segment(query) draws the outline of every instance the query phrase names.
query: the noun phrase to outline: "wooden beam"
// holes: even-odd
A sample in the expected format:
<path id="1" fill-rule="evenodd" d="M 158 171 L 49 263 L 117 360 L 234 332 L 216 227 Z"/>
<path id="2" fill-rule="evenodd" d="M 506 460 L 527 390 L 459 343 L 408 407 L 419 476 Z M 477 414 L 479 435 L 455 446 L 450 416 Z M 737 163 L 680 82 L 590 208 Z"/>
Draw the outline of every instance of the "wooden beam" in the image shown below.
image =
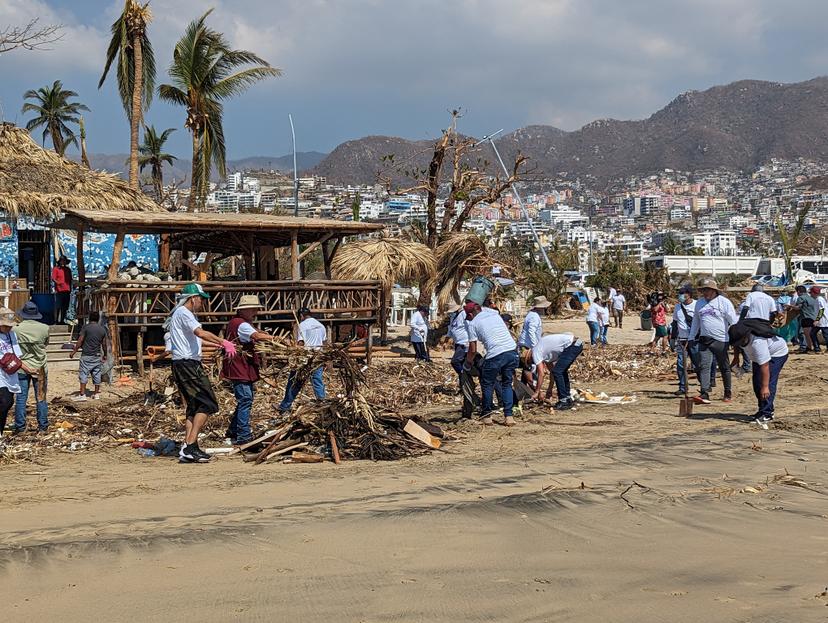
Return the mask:
<path id="1" fill-rule="evenodd" d="M 330 239 L 334 235 L 331 233 L 329 233 L 321 239 L 312 243 L 301 252 L 298 257 L 299 261 L 301 261 L 306 258 L 309 254 L 313 252 Z"/>
<path id="2" fill-rule="evenodd" d="M 79 286 L 77 294 L 76 315 L 76 320 L 82 320 L 87 306 L 85 299 L 87 290 L 83 287 L 86 280 L 84 252 L 83 247 L 84 233 L 84 229 L 81 225 L 76 232 L 76 251 L 77 273 Z"/>
<path id="3" fill-rule="evenodd" d="M 323 266 L 324 273 L 327 279 L 331 279 L 331 268 L 329 251 L 328 240 L 322 244 Z"/>
<path id="4" fill-rule="evenodd" d="M 298 237 L 298 233 L 295 231 L 291 231 L 291 272 L 293 280 L 300 280 L 301 276 L 299 262 Z"/>
<path id="5" fill-rule="evenodd" d="M 121 256 L 123 250 L 125 235 L 125 228 L 119 228 L 116 234 L 116 238 L 114 243 L 112 260 L 108 272 L 108 281 L 112 282 L 117 279 Z"/>

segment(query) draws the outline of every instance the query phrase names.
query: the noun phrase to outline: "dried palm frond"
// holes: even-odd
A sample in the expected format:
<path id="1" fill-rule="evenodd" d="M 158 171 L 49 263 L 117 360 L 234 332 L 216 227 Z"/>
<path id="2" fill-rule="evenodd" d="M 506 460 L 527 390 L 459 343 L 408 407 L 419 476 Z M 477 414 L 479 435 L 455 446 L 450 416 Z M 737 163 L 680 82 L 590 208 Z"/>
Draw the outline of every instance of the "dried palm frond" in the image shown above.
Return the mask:
<path id="1" fill-rule="evenodd" d="M 433 253 L 426 245 L 397 238 L 381 238 L 353 242 L 343 246 L 336 255 L 332 264 L 332 269 L 336 277 L 342 279 L 370 280 L 375 279 L 382 281 L 385 290 L 389 291 L 395 282 L 433 278 L 436 273 L 436 261 Z"/>
<path id="2" fill-rule="evenodd" d="M 94 171 L 60 156 L 56 152 L 39 147 L 27 132 L 9 123 L 0 123 L 0 210 L 12 218 L 21 214 L 39 218 L 56 218 L 66 209 L 101 210 L 120 210 L 158 212 L 165 211 L 149 197 L 140 191 L 130 188 L 126 182 L 114 175 Z"/>
<path id="3" fill-rule="evenodd" d="M 476 234 L 469 232 L 450 233 L 440 244 L 435 251 L 438 269 L 434 285 L 437 296 L 439 308 L 443 309 L 453 302 L 459 303 L 458 287 L 462 279 L 479 274 L 490 274 L 493 266 L 496 262 L 489 256 L 485 242 Z"/>

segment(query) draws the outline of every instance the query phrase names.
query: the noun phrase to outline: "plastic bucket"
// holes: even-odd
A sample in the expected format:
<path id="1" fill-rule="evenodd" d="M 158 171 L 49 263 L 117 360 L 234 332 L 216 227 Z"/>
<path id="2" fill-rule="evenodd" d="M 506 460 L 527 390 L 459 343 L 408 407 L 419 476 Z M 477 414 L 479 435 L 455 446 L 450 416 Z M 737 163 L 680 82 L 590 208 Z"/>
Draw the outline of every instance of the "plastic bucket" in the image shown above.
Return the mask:
<path id="1" fill-rule="evenodd" d="M 495 285 L 492 281 L 484 277 L 480 276 L 474 279 L 471 287 L 465 299 L 481 305 L 485 302 Z"/>

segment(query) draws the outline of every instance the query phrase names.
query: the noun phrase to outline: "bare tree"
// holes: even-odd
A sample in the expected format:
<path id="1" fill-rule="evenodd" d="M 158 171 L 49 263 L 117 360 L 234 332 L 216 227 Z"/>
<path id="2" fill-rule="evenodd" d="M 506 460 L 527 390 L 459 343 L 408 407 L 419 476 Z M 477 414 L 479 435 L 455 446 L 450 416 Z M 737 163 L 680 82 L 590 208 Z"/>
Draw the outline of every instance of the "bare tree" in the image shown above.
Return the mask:
<path id="1" fill-rule="evenodd" d="M 9 52 L 16 49 L 35 50 L 48 50 L 50 45 L 62 39 L 62 25 L 50 25 L 40 26 L 39 21 L 36 17 L 23 26 L 9 26 L 0 30 L 0 53 Z"/>

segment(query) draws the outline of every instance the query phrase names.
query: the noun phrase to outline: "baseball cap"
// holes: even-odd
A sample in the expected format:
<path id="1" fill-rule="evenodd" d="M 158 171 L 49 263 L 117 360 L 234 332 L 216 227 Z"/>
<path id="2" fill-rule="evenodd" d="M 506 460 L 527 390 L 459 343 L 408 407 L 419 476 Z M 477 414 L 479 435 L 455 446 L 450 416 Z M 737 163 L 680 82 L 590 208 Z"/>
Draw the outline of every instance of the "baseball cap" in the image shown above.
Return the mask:
<path id="1" fill-rule="evenodd" d="M 187 297 L 195 296 L 199 296 L 208 300 L 210 297 L 203 289 L 201 285 L 196 283 L 190 283 L 185 285 L 181 292 L 181 294 Z"/>

